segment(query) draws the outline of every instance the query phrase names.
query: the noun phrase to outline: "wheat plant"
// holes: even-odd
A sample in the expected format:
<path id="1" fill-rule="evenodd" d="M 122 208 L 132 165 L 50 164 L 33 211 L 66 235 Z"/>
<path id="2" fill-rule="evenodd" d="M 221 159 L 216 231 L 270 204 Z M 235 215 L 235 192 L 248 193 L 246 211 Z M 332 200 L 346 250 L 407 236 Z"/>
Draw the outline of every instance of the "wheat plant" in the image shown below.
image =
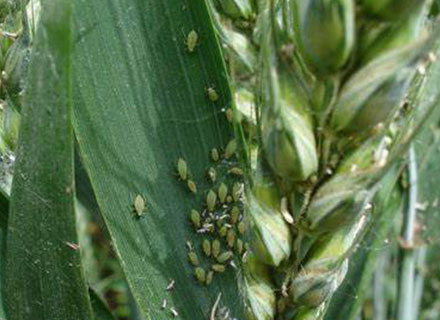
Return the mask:
<path id="1" fill-rule="evenodd" d="M 402 161 L 414 138 L 434 108 L 438 95 L 427 105 L 418 100 L 427 71 L 437 61 L 438 27 L 429 13 L 432 3 L 428 1 L 277 0 L 261 1 L 231 0 L 213 2 L 211 9 L 221 39 L 235 91 L 235 110 L 239 123 L 237 131 L 241 136 L 244 150 L 243 158 L 247 166 L 246 217 L 250 225 L 251 253 L 244 263 L 249 319 L 323 319 L 332 296 L 344 280 L 351 254 L 363 237 L 366 227 L 379 213 L 373 211 L 377 205 L 375 195 L 389 184 L 393 185 L 402 171 Z M 398 319 L 404 319 L 405 307 L 400 306 Z"/>
<path id="2" fill-rule="evenodd" d="M 440 1 L 433 0 L 0 0 L 0 320 L 156 319 L 265 320 L 345 320 L 364 319 L 432 320 L 440 316 L 438 265 L 438 176 L 440 100 Z"/>

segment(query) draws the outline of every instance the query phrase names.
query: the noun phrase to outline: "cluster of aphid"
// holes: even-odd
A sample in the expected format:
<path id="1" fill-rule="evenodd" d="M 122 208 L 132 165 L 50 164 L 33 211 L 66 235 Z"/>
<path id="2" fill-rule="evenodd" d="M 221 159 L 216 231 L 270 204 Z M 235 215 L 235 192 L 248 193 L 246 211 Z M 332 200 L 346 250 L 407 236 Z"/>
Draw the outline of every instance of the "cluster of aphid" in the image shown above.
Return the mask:
<path id="1" fill-rule="evenodd" d="M 210 157 L 214 165 L 207 169 L 206 178 L 212 186 L 206 193 L 202 210 L 192 209 L 189 216 L 192 225 L 196 233 L 202 237 L 201 244 L 204 259 L 208 261 L 209 268 L 202 267 L 201 256 L 197 254 L 191 241 L 186 241 L 189 262 L 195 267 L 194 275 L 199 283 L 209 285 L 212 281 L 215 273 L 224 273 L 228 265 L 235 266 L 233 259 L 236 253 L 240 258 L 244 256 L 248 247 L 240 237 L 246 233 L 246 225 L 243 219 L 242 209 L 243 205 L 242 200 L 243 185 L 241 181 L 243 174 L 242 170 L 234 165 L 232 159 L 236 153 L 237 145 L 235 140 L 231 140 L 227 145 L 222 156 L 217 149 L 211 149 Z M 195 194 L 199 192 L 196 183 L 190 178 L 188 164 L 184 159 L 179 158 L 177 162 L 177 169 L 180 180 L 184 182 L 190 193 Z M 234 180 L 229 184 L 227 180 Z"/>

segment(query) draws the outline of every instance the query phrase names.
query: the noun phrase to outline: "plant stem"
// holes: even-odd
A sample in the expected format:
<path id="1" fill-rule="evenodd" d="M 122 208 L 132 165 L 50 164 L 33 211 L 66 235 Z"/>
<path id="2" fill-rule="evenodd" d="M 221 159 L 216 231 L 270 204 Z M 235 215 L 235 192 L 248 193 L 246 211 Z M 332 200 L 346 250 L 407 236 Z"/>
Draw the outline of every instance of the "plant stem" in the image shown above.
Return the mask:
<path id="1" fill-rule="evenodd" d="M 418 193 L 417 182 L 417 167 L 415 151 L 413 146 L 411 146 L 409 152 L 408 174 L 409 178 L 409 188 L 408 203 L 404 215 L 404 222 L 402 228 L 402 232 L 401 236 L 404 243 L 405 244 L 401 247 L 400 272 L 399 286 L 397 304 L 397 320 L 413 320 L 414 313 L 413 309 L 414 293 L 415 265 L 415 257 L 413 249 L 414 228 L 416 216 L 416 206 Z"/>
<path id="2" fill-rule="evenodd" d="M 416 251 L 417 269 L 417 273 L 415 277 L 414 292 L 414 299 L 413 306 L 414 319 L 418 319 L 423 293 L 424 284 L 425 266 L 426 259 L 427 253 L 427 247 L 425 246 Z"/>
<path id="3" fill-rule="evenodd" d="M 373 319 L 378 320 L 386 320 L 387 310 L 387 302 L 385 292 L 385 288 L 386 270 L 388 267 L 389 255 L 390 255 L 387 249 L 378 259 L 376 266 L 376 270 L 374 274 L 374 285 L 373 308 L 374 306 L 373 313 L 374 311 Z"/>

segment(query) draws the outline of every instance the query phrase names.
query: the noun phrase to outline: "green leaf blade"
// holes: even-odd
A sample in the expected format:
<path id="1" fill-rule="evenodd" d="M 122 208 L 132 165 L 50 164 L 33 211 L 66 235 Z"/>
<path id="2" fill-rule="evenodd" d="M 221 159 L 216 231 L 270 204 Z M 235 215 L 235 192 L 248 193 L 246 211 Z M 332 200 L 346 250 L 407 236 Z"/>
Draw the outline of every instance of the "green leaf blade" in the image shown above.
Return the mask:
<path id="1" fill-rule="evenodd" d="M 73 175 L 73 134 L 70 113 L 71 2 L 62 0 L 54 2 L 46 1 L 42 3 L 43 9 L 30 64 L 28 88 L 25 97 L 15 171 L 12 189 L 8 226 L 6 263 L 5 296 L 7 316 L 9 320 L 42 319 L 93 319 L 90 303 L 81 267 L 80 252 L 75 246 L 77 239 L 73 201 L 74 192 Z"/>
<path id="2" fill-rule="evenodd" d="M 134 297 L 142 314 L 145 319 L 166 319 L 171 317 L 170 307 L 174 307 L 183 319 L 206 319 L 219 292 L 223 292 L 221 304 L 229 308 L 231 317 L 242 318 L 241 308 L 235 272 L 231 268 L 224 275 L 215 275 L 213 283 L 208 287 L 197 284 L 193 275 L 194 270 L 187 260 L 186 240 L 193 240 L 198 251 L 201 237 L 195 233 L 189 221 L 190 209 L 201 207 L 208 185 L 205 176 L 206 169 L 210 166 L 209 149 L 224 147 L 233 134 L 222 109 L 226 107 L 230 100 L 225 70 L 204 1 L 152 1 L 101 1 L 78 1 L 76 20 L 79 40 L 75 49 L 74 70 L 74 126 L 84 163 L 87 170 L 101 210 Z M 190 172 L 198 187 L 198 195 L 192 196 L 176 173 L 176 160 L 182 156 L 188 163 Z M 139 193 L 146 201 L 145 215 L 137 219 L 133 213 L 133 201 Z M 185 37 L 192 29 L 197 32 L 199 41 L 192 53 L 185 49 Z M 221 97 L 214 103 L 207 98 L 205 89 L 212 85 Z M 177 286 L 171 291 L 165 290 L 170 280 L 175 280 Z M 163 299 L 167 300 L 167 310 L 161 309 Z"/>
<path id="3" fill-rule="evenodd" d="M 7 228 L 9 209 L 9 197 L 0 189 L 0 319 L 5 319 L 4 302 L 4 297 L 3 290 L 5 275 L 4 270 L 5 266 L 6 248 L 6 242 Z"/>

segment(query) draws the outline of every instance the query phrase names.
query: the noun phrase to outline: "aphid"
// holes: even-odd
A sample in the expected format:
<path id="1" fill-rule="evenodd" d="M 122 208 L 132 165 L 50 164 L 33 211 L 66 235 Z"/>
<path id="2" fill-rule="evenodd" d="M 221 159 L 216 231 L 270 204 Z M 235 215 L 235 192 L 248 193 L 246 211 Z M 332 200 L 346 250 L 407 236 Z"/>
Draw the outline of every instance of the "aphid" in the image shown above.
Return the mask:
<path id="1" fill-rule="evenodd" d="M 244 222 L 242 221 L 238 224 L 237 228 L 240 234 L 243 235 L 246 231 L 246 226 Z"/>
<path id="2" fill-rule="evenodd" d="M 219 240 L 215 239 L 214 241 L 213 239 L 212 246 L 212 254 L 216 259 L 219 255 L 221 250 L 221 244 Z"/>
<path id="3" fill-rule="evenodd" d="M 211 269 L 217 272 L 221 273 L 225 271 L 225 266 L 221 264 L 213 264 L 211 267 Z"/>
<path id="4" fill-rule="evenodd" d="M 134 209 L 137 216 L 140 217 L 143 215 L 145 208 L 145 201 L 140 194 L 135 197 L 134 204 Z"/>
<path id="5" fill-rule="evenodd" d="M 237 182 L 235 183 L 234 184 L 232 190 L 232 196 L 234 201 L 237 202 L 239 201 L 241 195 L 242 189 L 242 184 L 241 184 Z"/>
<path id="6" fill-rule="evenodd" d="M 280 210 L 285 221 L 290 224 L 293 224 L 294 220 L 288 209 L 288 202 L 286 197 L 283 197 L 281 200 Z"/>
<path id="7" fill-rule="evenodd" d="M 202 283 L 204 283 L 206 279 L 206 277 L 205 270 L 203 268 L 199 267 L 198 267 L 196 268 L 195 269 L 195 276 L 198 281 Z"/>
<path id="8" fill-rule="evenodd" d="M 210 223 L 204 223 L 202 227 L 208 232 L 213 232 L 215 231 L 215 227 L 214 224 Z"/>
<path id="9" fill-rule="evenodd" d="M 233 110 L 230 108 L 229 107 L 226 111 L 226 117 L 228 121 L 228 122 L 232 123 L 233 121 Z"/>
<path id="10" fill-rule="evenodd" d="M 228 190 L 227 186 L 223 183 L 221 183 L 218 189 L 218 196 L 221 203 L 223 203 L 225 202 Z"/>
<path id="11" fill-rule="evenodd" d="M 210 181 L 214 183 L 216 180 L 217 174 L 215 169 L 211 167 L 210 167 L 207 172 L 207 175 Z"/>
<path id="12" fill-rule="evenodd" d="M 213 102 L 217 101 L 219 98 L 219 96 L 217 92 L 214 88 L 210 87 L 209 87 L 206 89 L 206 93 L 209 99 Z"/>
<path id="13" fill-rule="evenodd" d="M 241 257 L 242 261 L 245 262 L 246 262 L 247 258 L 248 258 L 249 250 L 245 250 Z M 245 246 L 246 248 L 246 245 Z"/>
<path id="14" fill-rule="evenodd" d="M 166 290 L 166 291 L 170 291 L 174 289 L 175 287 L 175 280 L 171 280 L 169 284 L 167 285 Z"/>
<path id="15" fill-rule="evenodd" d="M 213 279 L 214 273 L 213 271 L 209 271 L 206 276 L 206 285 L 210 285 Z"/>
<path id="16" fill-rule="evenodd" d="M 195 194 L 196 192 L 197 194 L 197 188 L 195 182 L 191 180 L 188 180 L 187 183 L 188 188 L 190 191 L 191 192 Z"/>
<path id="17" fill-rule="evenodd" d="M 241 239 L 237 239 L 236 244 L 236 248 L 239 255 L 241 255 L 243 251 L 243 241 Z"/>
<path id="18" fill-rule="evenodd" d="M 79 250 L 80 248 L 80 246 L 78 244 L 70 242 L 65 242 L 66 245 L 71 249 L 75 251 Z"/>
<path id="19" fill-rule="evenodd" d="M 196 228 L 200 228 L 201 224 L 201 220 L 200 213 L 196 210 L 192 209 L 191 212 L 191 220 L 193 224 Z"/>
<path id="20" fill-rule="evenodd" d="M 215 218 L 222 221 L 230 217 L 229 216 L 226 212 L 227 211 L 223 211 L 222 213 L 221 211 L 221 215 L 219 215 Z M 226 204 L 225 206 L 224 204 L 223 208 L 227 208 Z"/>
<path id="21" fill-rule="evenodd" d="M 196 232 L 200 234 L 203 234 L 208 232 L 208 230 L 203 228 L 199 229 L 196 231 Z"/>
<path id="22" fill-rule="evenodd" d="M 230 229 L 227 233 L 227 238 L 226 236 L 227 243 L 230 248 L 233 248 L 234 246 L 236 237 L 235 232 L 234 230 Z"/>
<path id="23" fill-rule="evenodd" d="M 231 139 L 233 140 L 229 141 L 225 149 L 224 157 L 225 159 L 229 159 L 231 157 L 235 154 L 237 148 L 237 144 L 235 139 Z"/>
<path id="24" fill-rule="evenodd" d="M 166 299 L 163 299 L 161 307 L 161 308 L 163 311 L 166 307 L 167 303 Z"/>
<path id="25" fill-rule="evenodd" d="M 172 308 L 171 306 L 170 311 L 173 316 L 173 317 L 177 317 L 179 315 L 177 311 L 173 306 Z"/>
<path id="26" fill-rule="evenodd" d="M 228 229 L 226 225 L 224 225 L 220 228 L 219 233 L 219 234 L 221 237 L 225 237 L 227 234 Z"/>
<path id="27" fill-rule="evenodd" d="M 215 192 L 211 190 L 210 190 L 207 195 L 206 200 L 207 207 L 209 211 L 213 211 L 215 207 L 217 199 L 217 196 Z"/>
<path id="28" fill-rule="evenodd" d="M 186 245 L 188 250 L 191 251 L 193 250 L 193 246 L 191 242 L 192 241 L 186 241 Z"/>
<path id="29" fill-rule="evenodd" d="M 188 170 L 186 161 L 181 158 L 179 158 L 177 164 L 177 169 L 180 179 L 184 181 L 187 179 L 188 174 Z"/>
<path id="30" fill-rule="evenodd" d="M 215 148 L 214 147 L 211 151 L 211 157 L 214 162 L 217 162 L 219 159 L 219 153 L 217 149 Z"/>
<path id="31" fill-rule="evenodd" d="M 204 239 L 202 243 L 202 247 L 203 251 L 207 257 L 211 256 L 211 243 L 208 239 Z"/>
<path id="32" fill-rule="evenodd" d="M 231 222 L 232 224 L 236 224 L 238 221 L 240 213 L 240 209 L 236 206 L 232 206 L 234 207 L 232 208 L 230 213 L 231 217 Z"/>
<path id="33" fill-rule="evenodd" d="M 194 251 L 190 251 L 188 254 L 188 258 L 191 264 L 195 266 L 198 266 L 199 264 L 199 260 L 196 253 Z"/>
<path id="34" fill-rule="evenodd" d="M 226 198 L 226 202 L 229 203 L 231 203 L 233 200 L 232 196 L 228 195 Z"/>
<path id="35" fill-rule="evenodd" d="M 233 257 L 233 252 L 231 251 L 227 251 L 222 253 L 217 257 L 217 261 L 220 263 L 224 263 Z"/>
<path id="36" fill-rule="evenodd" d="M 234 167 L 230 169 L 229 172 L 230 173 L 237 176 L 243 176 L 243 171 L 242 169 L 237 167 Z"/>
<path id="37" fill-rule="evenodd" d="M 187 49 L 190 53 L 194 52 L 195 49 L 197 45 L 198 39 L 198 35 L 196 31 L 195 30 L 191 30 L 188 34 L 186 38 L 186 45 Z"/>

